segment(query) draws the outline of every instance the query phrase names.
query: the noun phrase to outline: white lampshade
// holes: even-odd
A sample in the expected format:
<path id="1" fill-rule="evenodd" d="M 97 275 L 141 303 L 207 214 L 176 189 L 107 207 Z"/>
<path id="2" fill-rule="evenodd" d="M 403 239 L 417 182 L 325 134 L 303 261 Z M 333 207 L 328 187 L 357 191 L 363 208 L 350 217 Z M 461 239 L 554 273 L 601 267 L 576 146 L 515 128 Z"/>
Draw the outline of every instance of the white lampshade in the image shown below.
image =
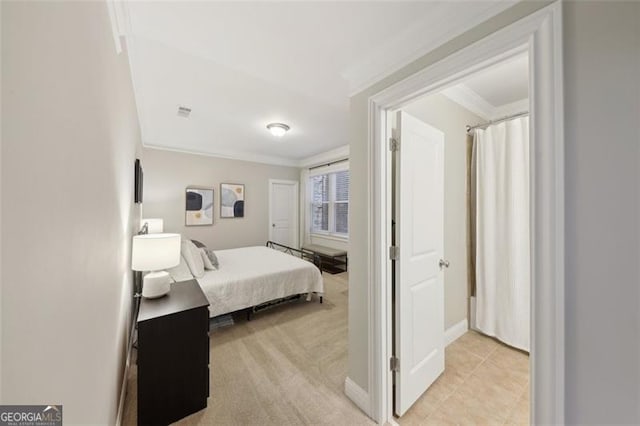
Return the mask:
<path id="1" fill-rule="evenodd" d="M 163 232 L 163 219 L 161 218 L 147 218 L 142 220 L 143 225 L 146 223 L 148 226 L 148 233 L 150 234 L 161 233 Z"/>
<path id="2" fill-rule="evenodd" d="M 181 236 L 178 234 L 160 233 L 162 234 L 152 234 L 138 235 L 133 237 L 132 252 L 132 269 L 138 271 L 157 271 L 168 268 L 171 268 L 179 264 L 180 260 Z"/>

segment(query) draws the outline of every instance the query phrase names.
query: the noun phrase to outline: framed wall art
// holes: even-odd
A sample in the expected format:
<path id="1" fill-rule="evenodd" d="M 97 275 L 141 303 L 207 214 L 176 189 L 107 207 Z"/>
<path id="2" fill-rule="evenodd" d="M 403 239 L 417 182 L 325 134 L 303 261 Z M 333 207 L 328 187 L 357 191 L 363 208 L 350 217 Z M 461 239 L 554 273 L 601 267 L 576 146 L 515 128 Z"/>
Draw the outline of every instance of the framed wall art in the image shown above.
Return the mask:
<path id="1" fill-rule="evenodd" d="M 244 184 L 236 184 L 222 183 L 220 190 L 221 218 L 240 218 L 244 217 L 245 201 L 245 191 Z"/>
<path id="2" fill-rule="evenodd" d="M 186 189 L 185 224 L 187 226 L 196 226 L 213 225 L 214 215 L 214 188 L 194 187 L 187 187 Z"/>

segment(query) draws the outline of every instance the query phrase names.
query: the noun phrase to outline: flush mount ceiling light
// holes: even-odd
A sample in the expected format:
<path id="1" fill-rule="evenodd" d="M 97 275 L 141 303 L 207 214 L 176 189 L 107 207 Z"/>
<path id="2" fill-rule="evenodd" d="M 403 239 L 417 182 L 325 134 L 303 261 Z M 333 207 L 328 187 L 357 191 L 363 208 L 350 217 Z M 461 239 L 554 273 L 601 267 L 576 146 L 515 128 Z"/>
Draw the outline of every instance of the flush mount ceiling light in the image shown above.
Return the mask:
<path id="1" fill-rule="evenodd" d="M 287 125 L 282 123 L 271 123 L 266 126 L 273 136 L 280 137 L 284 135 L 291 128 Z"/>

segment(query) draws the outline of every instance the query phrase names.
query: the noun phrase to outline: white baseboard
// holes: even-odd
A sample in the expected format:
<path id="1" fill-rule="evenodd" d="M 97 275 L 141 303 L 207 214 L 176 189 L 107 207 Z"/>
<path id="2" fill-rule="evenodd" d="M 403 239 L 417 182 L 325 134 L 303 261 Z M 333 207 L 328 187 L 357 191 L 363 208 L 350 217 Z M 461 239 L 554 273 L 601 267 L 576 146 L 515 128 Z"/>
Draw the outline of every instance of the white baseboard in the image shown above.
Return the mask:
<path id="1" fill-rule="evenodd" d="M 366 414 L 370 416 L 370 400 L 369 393 L 364 390 L 348 377 L 345 380 L 345 395 L 351 400 Z M 465 319 L 445 330 L 445 345 L 447 346 L 463 335 L 468 331 L 468 323 L 467 319 Z"/>
<path id="2" fill-rule="evenodd" d="M 468 331 L 468 321 L 469 320 L 465 319 L 445 330 L 445 347 L 452 343 Z"/>
<path id="3" fill-rule="evenodd" d="M 346 396 L 356 404 L 365 414 L 370 415 L 370 398 L 369 393 L 364 390 L 354 382 L 348 377 L 345 380 L 345 392 Z"/>
<path id="4" fill-rule="evenodd" d="M 385 426 L 400 426 L 400 425 L 396 420 L 396 418 L 392 415 L 390 419 L 389 418 L 385 424 Z"/>

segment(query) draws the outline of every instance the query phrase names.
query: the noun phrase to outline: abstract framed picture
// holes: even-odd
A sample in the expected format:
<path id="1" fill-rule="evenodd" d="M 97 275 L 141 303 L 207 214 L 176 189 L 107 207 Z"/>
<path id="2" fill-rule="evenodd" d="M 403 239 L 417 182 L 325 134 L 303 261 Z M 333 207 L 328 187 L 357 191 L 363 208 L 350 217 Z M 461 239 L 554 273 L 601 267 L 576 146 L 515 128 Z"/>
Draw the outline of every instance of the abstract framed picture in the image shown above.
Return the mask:
<path id="1" fill-rule="evenodd" d="M 245 190 L 243 184 L 237 184 L 221 183 L 220 194 L 221 199 L 220 203 L 221 207 L 221 211 L 220 218 L 240 218 L 244 217 L 245 199 Z"/>
<path id="2" fill-rule="evenodd" d="M 214 188 L 194 187 L 188 187 L 186 190 L 185 223 L 186 226 L 198 226 L 213 225 L 214 215 Z"/>

